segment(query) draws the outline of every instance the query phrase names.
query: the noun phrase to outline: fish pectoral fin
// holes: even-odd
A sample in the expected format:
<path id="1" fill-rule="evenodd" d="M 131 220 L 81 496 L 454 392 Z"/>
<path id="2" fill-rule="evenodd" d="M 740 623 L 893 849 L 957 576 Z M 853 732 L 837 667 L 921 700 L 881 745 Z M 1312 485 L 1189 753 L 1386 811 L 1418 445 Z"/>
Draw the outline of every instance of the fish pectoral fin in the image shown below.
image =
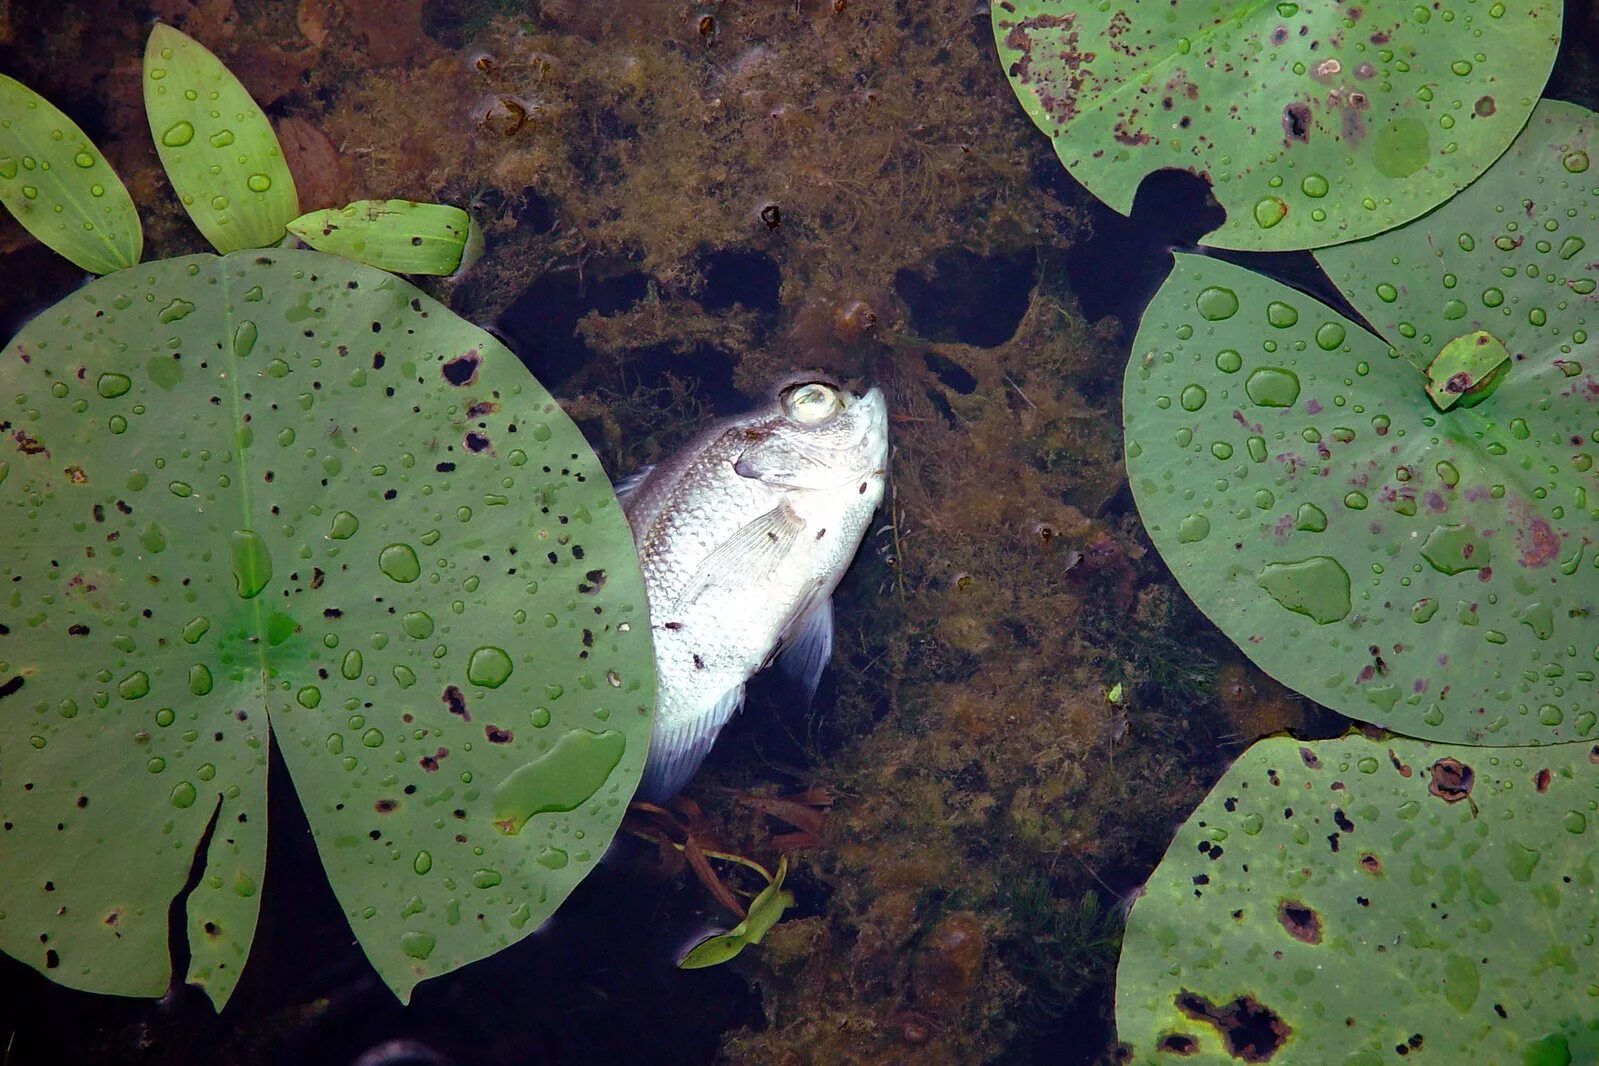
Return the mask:
<path id="1" fill-rule="evenodd" d="M 803 687 L 807 703 L 813 701 L 823 672 L 831 658 L 833 641 L 833 615 L 831 597 L 827 596 L 817 601 L 791 623 L 781 636 L 777 664 L 781 671 Z"/>
<path id="2" fill-rule="evenodd" d="M 727 692 L 701 714 L 674 726 L 663 727 L 657 720 L 643 776 L 634 798 L 660 804 L 677 794 L 693 776 L 711 749 L 721 729 L 741 707 L 744 699 L 744 685 L 740 684 Z"/>
<path id="3" fill-rule="evenodd" d="M 625 506 L 628 499 L 631 495 L 656 467 L 653 463 L 641 467 L 613 483 L 613 490 L 619 503 Z"/>
<path id="4" fill-rule="evenodd" d="M 793 547 L 806 523 L 784 502 L 753 520 L 705 557 L 697 573 L 664 616 L 669 617 L 679 615 L 697 599 L 716 588 L 743 589 L 767 580 L 781 565 Z"/>

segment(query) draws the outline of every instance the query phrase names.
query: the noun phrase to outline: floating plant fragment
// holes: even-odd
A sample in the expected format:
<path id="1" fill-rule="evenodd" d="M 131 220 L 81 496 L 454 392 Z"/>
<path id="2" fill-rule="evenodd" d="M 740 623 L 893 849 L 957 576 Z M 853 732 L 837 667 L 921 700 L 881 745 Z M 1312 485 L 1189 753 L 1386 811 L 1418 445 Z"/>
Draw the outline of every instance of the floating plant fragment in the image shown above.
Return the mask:
<path id="1" fill-rule="evenodd" d="M 781 857 L 773 880 L 756 895 L 751 902 L 745 919 L 726 932 L 709 936 L 695 944 L 678 963 L 680 969 L 699 969 L 722 964 L 736 957 L 746 947 L 758 944 L 795 901 L 793 894 L 781 888 L 787 872 L 787 855 Z"/>
<path id="2" fill-rule="evenodd" d="M 19 82 L 0 73 L 0 201 L 35 238 L 80 267 L 101 275 L 136 264 L 142 252 L 143 236 L 138 214 L 124 185 L 99 150 L 73 121 L 47 100 Z"/>
<path id="3" fill-rule="evenodd" d="M 1115 4 L 1060 4 L 1047 0 L 992 0 L 992 22 L 1000 59 L 1024 108 L 1051 140 L 1064 166 L 1096 196 L 1126 215 L 1142 176 L 1163 168 L 1188 169 L 1208 179 L 1228 218 L 1204 243 L 1215 247 L 1278 250 L 1325 246 L 1376 234 L 1421 215 L 1470 183 L 1503 152 L 1525 123 L 1552 68 L 1560 37 L 1563 0 L 1457 0 L 1423 5 L 1407 0 L 1373 0 L 1357 5 L 1326 0 L 1240 4 L 1230 0 L 1128 0 Z"/>
<path id="4" fill-rule="evenodd" d="M 1599 958 L 1590 948 L 1599 928 L 1593 890 L 1599 875 L 1592 832 L 1599 831 L 1599 765 L 1587 746 L 1497 749 L 1440 746 L 1398 737 L 1385 742 L 1352 736 L 1310 744 L 1278 737 L 1257 743 L 1230 768 L 1178 834 L 1129 915 L 1117 977 L 1116 1025 L 1135 1062 L 1321 1062 L 1375 1066 L 1421 1052 L 1425 1062 L 1565 1063 L 1599 1061 L 1599 1030 L 1589 1003 L 1599 980 Z"/>
<path id="5" fill-rule="evenodd" d="M 103 992 L 159 996 L 168 986 L 167 914 L 209 829 L 198 886 L 184 905 L 193 981 L 223 1004 L 248 954 L 264 877 L 268 734 L 276 736 L 336 894 L 374 967 L 403 1000 L 415 984 L 519 940 L 551 914 L 604 851 L 640 775 L 649 737 L 654 675 L 643 589 L 629 531 L 598 462 L 575 427 L 509 351 L 407 283 L 372 268 L 304 250 L 252 251 L 148 263 L 91 283 L 32 321 L 0 356 L 0 387 L 10 399 L 0 455 L 0 870 L 0 948 L 63 984 Z"/>
<path id="6" fill-rule="evenodd" d="M 150 127 L 165 172 L 194 224 L 219 253 L 274 244 L 283 238 L 286 224 L 299 213 L 295 185 L 269 121 L 233 74 L 203 45 L 170 26 L 157 23 L 149 36 L 143 62 L 144 100 Z"/>
<path id="7" fill-rule="evenodd" d="M 1185 591 L 1251 658 L 1284 683 L 1340 712 L 1428 739 L 1498 746 L 1595 738 L 1599 641 L 1599 470 L 1599 366 L 1590 334 L 1599 324 L 1599 261 L 1583 250 L 1599 246 L 1599 169 L 1579 165 L 1594 149 L 1595 115 L 1568 104 L 1544 103 L 1520 142 L 1479 183 L 1431 215 L 1391 233 L 1319 255 L 1350 297 L 1386 334 L 1382 340 L 1304 295 L 1225 262 L 1183 255 L 1142 321 L 1123 389 L 1129 478 L 1145 524 Z"/>
<path id="8" fill-rule="evenodd" d="M 482 231 L 467 212 L 455 206 L 392 199 L 358 201 L 341 208 L 319 210 L 300 216 L 288 224 L 288 230 L 313 248 L 398 273 L 444 276 L 464 270 L 482 254 Z"/>

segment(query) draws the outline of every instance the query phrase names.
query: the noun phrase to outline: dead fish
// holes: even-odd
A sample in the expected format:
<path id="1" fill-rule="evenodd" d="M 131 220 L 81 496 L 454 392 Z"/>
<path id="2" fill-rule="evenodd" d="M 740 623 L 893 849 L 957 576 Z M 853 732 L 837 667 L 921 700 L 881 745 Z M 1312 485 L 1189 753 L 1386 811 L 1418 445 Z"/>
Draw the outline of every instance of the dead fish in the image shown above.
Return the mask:
<path id="1" fill-rule="evenodd" d="M 857 397 L 827 379 L 809 377 L 781 386 L 774 401 L 752 412 L 715 422 L 660 464 L 642 469 L 616 486 L 635 539 L 648 596 L 658 675 L 656 712 L 649 755 L 637 797 L 658 802 L 679 792 L 701 764 L 724 724 L 741 708 L 747 680 L 774 658 L 813 695 L 832 648 L 831 594 L 853 558 L 884 491 L 888 451 L 886 402 L 877 388 Z"/>

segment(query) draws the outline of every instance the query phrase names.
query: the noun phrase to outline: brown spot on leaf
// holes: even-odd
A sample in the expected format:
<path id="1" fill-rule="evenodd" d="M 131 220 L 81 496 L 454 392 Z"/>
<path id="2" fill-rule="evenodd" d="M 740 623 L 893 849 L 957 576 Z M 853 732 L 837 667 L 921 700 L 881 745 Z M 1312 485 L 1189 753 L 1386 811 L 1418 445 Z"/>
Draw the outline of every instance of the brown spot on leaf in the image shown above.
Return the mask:
<path id="1" fill-rule="evenodd" d="M 486 738 L 490 743 L 499 744 L 510 743 L 513 739 L 513 734 L 508 730 L 502 729 L 492 724 L 486 724 L 485 729 Z"/>
<path id="2" fill-rule="evenodd" d="M 48 450 L 36 438 L 20 429 L 13 432 L 13 438 L 20 451 L 27 455 L 33 455 L 42 453 L 48 455 Z"/>
<path id="3" fill-rule="evenodd" d="M 1286 140 L 1307 143 L 1312 125 L 1312 116 L 1309 106 L 1301 102 L 1287 105 L 1284 109 L 1282 117 L 1282 125 Z"/>
<path id="4" fill-rule="evenodd" d="M 442 698 L 449 712 L 459 717 L 465 721 L 471 720 L 464 695 L 461 689 L 453 684 L 445 688 L 442 694 Z"/>
<path id="5" fill-rule="evenodd" d="M 1197 993 L 1184 989 L 1174 997 L 1175 1006 L 1188 1017 L 1213 1025 L 1222 1037 L 1230 1056 L 1247 1063 L 1268 1063 L 1292 1034 L 1292 1029 L 1278 1014 L 1251 996 L 1242 996 L 1225 1005 L 1216 1004 Z"/>
<path id="6" fill-rule="evenodd" d="M 448 755 L 448 749 L 440 746 L 433 755 L 422 756 L 418 761 L 419 766 L 426 772 L 432 773 L 439 769 L 441 760 Z"/>
<path id="7" fill-rule="evenodd" d="M 380 798 L 374 804 L 374 809 L 377 813 L 382 814 L 390 813 L 397 809 L 398 805 L 398 801 L 388 798 Z"/>
<path id="8" fill-rule="evenodd" d="M 467 414 L 468 418 L 481 418 L 494 413 L 500 409 L 500 404 L 493 401 L 484 400 L 473 403 L 468 409 Z"/>
<path id="9" fill-rule="evenodd" d="M 1322 929 L 1319 914 L 1312 908 L 1298 900 L 1283 899 L 1279 903 L 1277 915 L 1280 923 L 1288 934 L 1301 942 L 1312 945 L 1319 944 L 1322 939 Z"/>
<path id="10" fill-rule="evenodd" d="M 109 927 L 114 927 L 118 925 L 124 913 L 124 907 L 115 907 L 107 914 L 103 920 L 103 924 Z"/>
<path id="11" fill-rule="evenodd" d="M 1547 768 L 1543 768 L 1538 771 L 1534 778 L 1534 783 L 1536 791 L 1541 794 L 1547 793 L 1549 787 L 1552 779 L 1552 772 Z"/>
<path id="12" fill-rule="evenodd" d="M 1560 538 L 1547 520 L 1540 517 L 1533 517 L 1526 528 L 1520 531 L 1517 536 L 1520 564 L 1524 567 L 1534 568 L 1543 566 L 1554 560 L 1558 555 L 1560 544 Z"/>
<path id="13" fill-rule="evenodd" d="M 1428 790 L 1430 794 L 1452 804 L 1468 798 L 1474 783 L 1474 772 L 1470 766 L 1462 763 L 1452 757 L 1446 757 L 1435 762 L 1430 769 L 1431 777 Z"/>
<path id="14" fill-rule="evenodd" d="M 1171 1033 L 1163 1036 L 1159 1041 L 1157 1047 L 1161 1052 L 1180 1056 L 1189 1056 L 1197 1053 L 1199 1049 L 1198 1041 L 1193 1037 L 1186 1034 Z"/>
<path id="15" fill-rule="evenodd" d="M 1299 753 L 1302 761 L 1307 768 L 1314 769 L 1320 768 L 1321 764 L 1318 756 L 1308 747 L 1300 746 Z"/>
<path id="16" fill-rule="evenodd" d="M 1371 853 L 1366 852 L 1361 854 L 1359 861 L 1360 868 L 1367 873 L 1375 875 L 1382 873 L 1382 865 L 1380 859 Z"/>

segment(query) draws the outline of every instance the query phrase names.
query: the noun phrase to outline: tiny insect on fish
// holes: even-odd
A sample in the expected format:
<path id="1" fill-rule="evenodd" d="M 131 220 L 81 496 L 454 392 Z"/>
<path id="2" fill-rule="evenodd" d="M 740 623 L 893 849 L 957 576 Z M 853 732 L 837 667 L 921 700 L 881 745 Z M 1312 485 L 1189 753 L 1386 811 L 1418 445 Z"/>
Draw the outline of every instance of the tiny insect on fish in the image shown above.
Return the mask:
<path id="1" fill-rule="evenodd" d="M 875 387 L 857 397 L 830 380 L 812 376 L 782 385 L 772 403 L 708 426 L 671 457 L 620 482 L 616 490 L 633 532 L 647 591 L 657 666 L 657 701 L 650 751 L 637 797 L 657 803 L 678 793 L 697 770 L 724 725 L 742 706 L 747 679 L 774 659 L 813 696 L 832 649 L 832 593 L 852 560 L 884 492 L 888 452 L 886 402 Z"/>

